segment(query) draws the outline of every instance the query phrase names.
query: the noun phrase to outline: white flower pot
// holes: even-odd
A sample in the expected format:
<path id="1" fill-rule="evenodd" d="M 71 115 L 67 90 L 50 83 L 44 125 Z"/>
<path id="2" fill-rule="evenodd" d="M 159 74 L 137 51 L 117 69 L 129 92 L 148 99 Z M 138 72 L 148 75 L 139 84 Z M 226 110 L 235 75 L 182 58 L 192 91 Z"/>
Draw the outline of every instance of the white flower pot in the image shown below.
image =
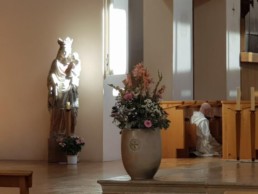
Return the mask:
<path id="1" fill-rule="evenodd" d="M 76 155 L 67 155 L 67 164 L 77 164 L 78 160 L 78 156 Z"/>

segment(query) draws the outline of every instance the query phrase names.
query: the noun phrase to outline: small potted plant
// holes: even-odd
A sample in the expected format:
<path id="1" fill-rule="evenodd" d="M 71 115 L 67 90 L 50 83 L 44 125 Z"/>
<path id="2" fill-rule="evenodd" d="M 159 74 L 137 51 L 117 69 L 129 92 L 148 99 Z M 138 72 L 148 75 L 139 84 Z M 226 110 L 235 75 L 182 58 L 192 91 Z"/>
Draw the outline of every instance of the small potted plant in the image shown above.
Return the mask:
<path id="1" fill-rule="evenodd" d="M 85 143 L 83 139 L 83 138 L 73 135 L 72 136 L 68 136 L 60 138 L 57 140 L 58 144 L 61 148 L 62 151 L 66 153 L 67 157 L 67 163 L 70 164 L 76 164 L 78 160 L 78 156 L 76 155 L 81 151 L 82 147 L 86 144 Z"/>

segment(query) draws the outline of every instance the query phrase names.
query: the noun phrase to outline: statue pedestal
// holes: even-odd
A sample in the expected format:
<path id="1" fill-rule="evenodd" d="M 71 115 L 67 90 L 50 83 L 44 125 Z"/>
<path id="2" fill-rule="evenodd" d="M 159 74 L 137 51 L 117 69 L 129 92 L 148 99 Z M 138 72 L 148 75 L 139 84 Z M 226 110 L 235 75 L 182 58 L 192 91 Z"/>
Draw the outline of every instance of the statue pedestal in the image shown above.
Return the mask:
<path id="1" fill-rule="evenodd" d="M 63 152 L 62 151 L 59 146 L 57 142 L 56 143 L 56 138 L 52 137 L 51 136 L 48 140 L 48 162 L 51 163 L 66 163 L 66 154 Z"/>
<path id="2" fill-rule="evenodd" d="M 56 140 L 59 138 L 63 138 L 67 136 L 73 135 L 73 132 L 71 124 L 71 110 L 70 105 L 67 109 L 63 109 L 64 113 L 65 124 L 65 128 L 63 129 L 63 133 L 61 133 L 53 131 L 50 132 L 50 136 L 48 140 L 48 162 L 52 163 L 65 163 L 67 162 L 66 155 L 61 149 Z"/>

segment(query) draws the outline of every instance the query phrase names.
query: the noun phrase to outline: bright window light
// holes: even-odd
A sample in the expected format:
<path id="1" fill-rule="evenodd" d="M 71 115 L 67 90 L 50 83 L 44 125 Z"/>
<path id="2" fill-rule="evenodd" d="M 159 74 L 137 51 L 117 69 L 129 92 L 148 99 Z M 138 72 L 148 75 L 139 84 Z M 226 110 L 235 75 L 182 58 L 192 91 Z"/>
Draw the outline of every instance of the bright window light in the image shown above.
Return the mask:
<path id="1" fill-rule="evenodd" d="M 112 94 L 114 97 L 118 96 L 119 95 L 119 91 L 115 89 L 113 89 Z"/>
<path id="2" fill-rule="evenodd" d="M 173 43 L 174 44 L 174 48 L 178 48 L 175 50 L 174 51 L 174 69 L 176 73 L 185 73 L 191 72 L 192 66 L 192 36 L 191 34 L 192 30 L 191 26 L 192 27 L 189 23 L 185 23 L 176 21 L 174 23 L 174 33 L 176 36 Z"/>
<path id="3" fill-rule="evenodd" d="M 114 75 L 125 74 L 126 74 L 127 69 L 128 43 L 128 14 L 127 16 L 128 8 L 128 0 L 114 0 L 112 4 L 110 6 L 110 14 L 109 27 L 110 31 L 109 32 L 109 62 L 110 68 L 113 72 Z"/>

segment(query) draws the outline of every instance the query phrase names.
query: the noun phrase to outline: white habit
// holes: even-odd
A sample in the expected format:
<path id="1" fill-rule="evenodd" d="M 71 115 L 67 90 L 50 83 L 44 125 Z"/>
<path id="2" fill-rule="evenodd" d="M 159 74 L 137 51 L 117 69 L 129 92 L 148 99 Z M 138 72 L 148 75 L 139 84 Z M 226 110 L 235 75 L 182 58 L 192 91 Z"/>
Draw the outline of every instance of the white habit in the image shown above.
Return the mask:
<path id="1" fill-rule="evenodd" d="M 198 156 L 216 156 L 221 155 L 221 146 L 215 139 L 211 134 L 210 131 L 209 126 L 209 122 L 202 112 L 199 112 L 195 111 L 192 116 L 191 119 L 191 123 L 196 125 L 197 127 L 196 134 L 197 132 L 197 141 L 196 150 L 195 154 Z"/>

